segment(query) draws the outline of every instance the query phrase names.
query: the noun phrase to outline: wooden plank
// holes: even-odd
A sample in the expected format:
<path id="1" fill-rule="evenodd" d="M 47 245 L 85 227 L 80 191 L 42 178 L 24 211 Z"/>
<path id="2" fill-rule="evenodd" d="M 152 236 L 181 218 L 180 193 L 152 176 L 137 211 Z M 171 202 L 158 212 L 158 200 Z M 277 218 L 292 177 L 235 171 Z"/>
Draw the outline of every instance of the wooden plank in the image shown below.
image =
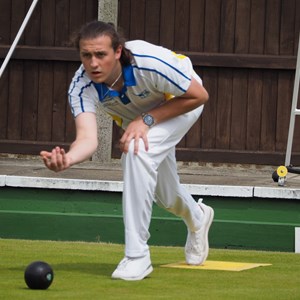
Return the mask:
<path id="1" fill-rule="evenodd" d="M 40 1 L 41 9 L 40 30 L 40 41 L 42 46 L 54 46 L 55 36 L 55 2 L 57 1 Z"/>
<path id="2" fill-rule="evenodd" d="M 24 64 L 21 60 L 16 62 L 11 62 L 10 66 L 9 79 L 9 91 L 8 102 L 7 119 L 8 117 L 7 126 L 7 139 L 21 139 L 22 121 L 23 97 L 23 82 L 24 84 L 23 67 Z"/>
<path id="3" fill-rule="evenodd" d="M 189 162 L 193 157 L 193 161 L 202 162 L 226 163 L 241 164 L 271 165 L 279 165 L 283 162 L 285 157 L 285 153 L 280 152 L 262 151 L 237 151 L 229 150 L 211 149 L 213 150 L 205 149 L 195 149 L 177 148 L 176 155 L 178 161 L 185 161 Z M 292 158 L 293 160 L 293 164 L 296 166 L 300 165 L 300 156 L 299 152 L 295 152 Z M 270 181 L 271 179 L 271 175 L 270 173 Z"/>
<path id="4" fill-rule="evenodd" d="M 248 53 L 249 51 L 249 44 L 250 24 L 250 15 L 251 11 L 250 9 L 251 1 L 247 0 L 238 0 L 237 2 L 236 15 L 235 37 L 235 53 Z"/>
<path id="5" fill-rule="evenodd" d="M 267 0 L 266 5 L 266 18 L 265 23 L 266 21 L 265 38 L 265 48 L 264 53 L 267 54 L 278 55 L 279 53 L 279 38 L 280 18 L 281 0 Z"/>
<path id="6" fill-rule="evenodd" d="M 53 86 L 52 129 L 52 141 L 60 142 L 64 142 L 65 136 L 65 120 L 66 110 L 67 94 L 68 84 L 66 80 L 67 69 L 67 65 L 62 62 L 54 62 L 53 69 Z M 64 1 L 60 1 L 56 3 L 56 21 L 55 25 L 57 30 L 60 32 L 55 34 L 55 46 L 65 46 L 69 43 L 70 39 L 70 30 L 73 30 L 76 25 L 74 25 L 74 18 L 73 14 L 76 14 L 78 16 L 77 12 L 72 11 L 76 8 L 70 6 L 74 3 L 66 0 Z M 66 24 L 65 20 L 70 20 L 72 13 L 72 19 L 70 23 L 68 21 Z M 83 5 L 82 0 L 80 5 Z"/>
<path id="7" fill-rule="evenodd" d="M 38 83 L 39 69 L 38 62 L 28 61 L 24 61 L 24 71 L 23 69 L 24 78 L 23 94 L 22 96 L 23 100 L 22 113 L 22 118 L 21 139 L 28 140 L 36 140 L 37 135 L 38 103 Z M 28 45 L 38 46 L 40 41 L 40 25 L 39 21 L 40 11 L 40 5 L 37 5 L 33 13 L 32 14 L 24 32 L 24 43 Z M 32 1 L 26 0 L 26 12 L 28 11 Z"/>
<path id="8" fill-rule="evenodd" d="M 24 85 L 22 99 L 23 97 L 22 118 L 22 133 L 21 137 L 25 140 L 32 140 L 32 141 L 36 140 L 37 134 L 38 105 L 38 83 L 39 79 L 38 75 L 39 67 L 37 62 L 24 61 Z"/>
<path id="9" fill-rule="evenodd" d="M 295 13 L 294 13 L 296 9 L 295 0 L 284 0 L 283 2 L 282 0 L 281 13 L 281 19 L 280 36 L 280 40 L 279 51 L 280 55 L 293 55 L 294 53 L 294 39 L 295 35 L 294 31 L 295 23 Z"/>
<path id="10" fill-rule="evenodd" d="M 185 146 L 188 148 L 199 148 L 201 147 L 202 137 L 201 139 L 202 131 L 202 114 L 188 132 L 185 137 Z M 201 72 L 200 68 L 195 68 L 196 73 L 202 78 L 203 76 L 203 72 Z"/>
<path id="11" fill-rule="evenodd" d="M 119 141 L 124 131 L 113 122 L 113 137 L 114 137 L 112 141 L 112 158 L 120 158 L 121 156 L 121 152 L 119 146 Z"/>
<path id="12" fill-rule="evenodd" d="M 291 163 L 297 166 L 300 166 L 300 163 L 296 163 L 295 160 L 296 158 L 294 152 L 299 153 L 300 151 L 300 129 L 299 131 L 300 125 L 300 117 L 298 116 L 295 121 L 295 129 L 293 142 L 292 149 L 293 153 L 292 151 Z"/>
<path id="13" fill-rule="evenodd" d="M 0 108 L 1 106 L 0 113 L 0 139 L 5 139 L 7 136 L 7 131 L 8 113 L 9 93 L 8 89 L 9 87 L 9 72 L 5 71 L 2 76 L 0 82 Z"/>
<path id="14" fill-rule="evenodd" d="M 220 23 L 221 17 L 220 19 L 221 5 L 221 0 L 216 0 L 214 1 L 206 1 L 205 12 L 205 23 L 204 42 L 205 48 L 204 46 L 204 51 L 207 52 L 217 52 L 219 51 L 220 41 Z"/>
<path id="15" fill-rule="evenodd" d="M 54 47 L 42 46 L 38 47 L 34 46 L 17 46 L 12 56 L 12 59 L 29 60 L 39 60 L 62 61 L 80 61 L 78 52 L 75 48 L 63 47 Z M 9 49 L 9 46 L 0 46 L 0 58 L 4 58 Z"/>
<path id="16" fill-rule="evenodd" d="M 8 64 L 0 80 L 0 108 L 1 106 L 0 113 L 0 139 L 5 139 L 7 136 L 8 109 L 9 97 L 9 72 L 10 64 Z M 3 44 L 9 45 L 11 40 L 11 26 L 10 28 L 11 20 L 11 0 L 0 0 L 0 8 L 1 6 L 0 13 L 0 43 Z M 3 57 L 5 57 L 9 49 L 8 48 Z M 0 67 L 3 62 L 0 58 Z"/>
<path id="17" fill-rule="evenodd" d="M 82 25 L 86 23 L 86 18 L 85 14 L 86 10 L 86 1 L 78 0 L 70 0 L 70 10 L 69 25 L 69 29 L 68 31 L 70 35 L 74 32 L 78 31 Z"/>
<path id="18" fill-rule="evenodd" d="M 127 39 L 128 38 L 130 37 L 130 23 L 131 5 L 131 1 L 129 0 L 121 0 L 123 1 L 119 1 L 118 18 L 118 26 L 122 28 L 123 32 Z"/>
<path id="19" fill-rule="evenodd" d="M 261 118 L 262 122 L 261 127 L 261 141 L 260 150 L 265 151 L 275 151 L 275 143 L 276 129 L 277 99 L 278 95 L 277 90 L 277 84 L 278 76 L 274 72 L 268 71 L 264 71 L 263 80 L 263 87 L 262 110 L 262 114 Z"/>
<path id="20" fill-rule="evenodd" d="M 85 22 L 86 22 L 98 19 L 98 7 L 99 1 L 97 0 L 86 0 L 86 9 Z M 115 25 L 117 25 L 116 23 Z"/>
<path id="21" fill-rule="evenodd" d="M 200 148 L 202 139 L 201 140 L 202 130 L 202 114 L 200 117 L 191 128 L 188 132 L 185 137 L 185 146 L 189 148 Z M 200 74 L 200 72 L 199 68 L 196 68 L 195 70 L 199 75 L 202 79 L 203 75 L 204 74 Z"/>
<path id="22" fill-rule="evenodd" d="M 184 51 L 183 53 L 191 58 L 192 62 L 195 66 L 220 67 L 231 68 L 243 68 L 266 69 L 289 69 L 294 70 L 296 66 L 296 56 L 286 56 L 266 55 L 244 54 L 234 54 L 212 53 L 202 53 L 188 52 Z"/>
<path id="23" fill-rule="evenodd" d="M 12 0 L 11 3 L 11 25 L 10 23 L 11 31 L 10 44 L 12 44 L 16 36 L 25 17 L 27 12 L 26 9 L 26 1 Z M 20 37 L 19 44 L 24 44 L 24 34 Z"/>
<path id="24" fill-rule="evenodd" d="M 216 68 L 209 69 L 205 68 L 203 71 L 203 77 L 202 75 L 203 84 L 209 95 L 209 102 L 205 105 L 203 113 L 201 117 L 202 119 L 202 147 L 207 149 L 216 148 L 216 134 L 217 112 L 218 88 L 218 72 Z"/>
<path id="25" fill-rule="evenodd" d="M 296 1 L 295 18 L 295 22 L 294 37 L 294 55 L 297 55 L 298 49 L 299 34 L 300 30 L 300 1 Z"/>
<path id="26" fill-rule="evenodd" d="M 69 84 L 66 76 L 67 72 L 67 68 L 66 64 L 59 62 L 54 62 L 54 71 L 53 94 L 53 104 L 52 111 L 53 109 L 52 120 L 52 141 L 64 142 L 65 136 L 65 125 L 66 127 L 65 120 L 67 100 L 67 92 Z"/>
<path id="27" fill-rule="evenodd" d="M 185 137 L 185 146 L 188 148 L 200 148 L 201 146 L 201 125 L 202 121 L 201 117 L 200 117 L 191 128 L 188 132 Z"/>
<path id="28" fill-rule="evenodd" d="M 53 84 L 53 63 L 47 61 L 39 63 L 39 79 L 38 90 L 39 88 L 38 95 L 38 109 L 37 132 L 37 140 L 42 141 L 52 141 L 52 118 L 53 88 L 52 90 Z"/>
<path id="29" fill-rule="evenodd" d="M 75 127 L 74 118 L 71 112 L 70 108 L 68 104 L 68 99 L 66 94 L 66 113 L 65 132 L 65 138 L 64 140 L 69 143 L 69 142 L 73 142 L 75 139 Z M 69 85 L 75 73 L 75 72 L 79 67 L 80 63 L 70 63 L 68 64 L 67 79 L 67 83 L 69 87 Z"/>
<path id="30" fill-rule="evenodd" d="M 11 34 L 10 30 L 11 18 L 11 1 L 9 0 L 0 0 L 0 8 L 1 6 L 0 13 L 0 30 L 1 44 L 10 44 L 11 38 L 10 40 Z"/>
<path id="31" fill-rule="evenodd" d="M 41 7 L 40 6 L 40 2 L 38 2 L 30 18 L 24 31 L 24 43 L 27 45 L 34 45 L 38 46 L 40 43 L 40 35 L 41 37 L 40 30 L 40 11 Z M 32 0 L 26 0 L 26 15 L 32 3 Z"/>
<path id="32" fill-rule="evenodd" d="M 249 70 L 248 74 L 248 87 L 249 85 L 248 94 L 247 117 L 247 124 L 246 147 L 247 150 L 258 150 L 260 146 L 261 126 L 262 106 L 263 82 L 262 71 L 256 70 Z"/>
<path id="33" fill-rule="evenodd" d="M 189 8 L 188 1 L 184 0 L 176 0 L 175 15 L 175 37 L 174 50 L 181 51 L 188 50 L 189 38 Z"/>
<path id="34" fill-rule="evenodd" d="M 130 35 L 129 39 L 145 39 L 145 8 L 146 0 L 131 0 L 131 5 L 130 26 Z"/>
<path id="35" fill-rule="evenodd" d="M 233 90 L 232 101 L 231 118 L 230 141 L 230 149 L 237 150 L 246 150 L 247 121 L 247 116 L 248 94 L 247 96 L 248 90 L 248 73 L 244 70 L 235 70 L 233 73 Z"/>
<path id="36" fill-rule="evenodd" d="M 177 145 L 180 147 L 185 148 L 186 148 L 186 137 L 185 135 Z"/>
<path id="37" fill-rule="evenodd" d="M 189 51 L 203 51 L 204 47 L 204 32 L 205 14 L 204 16 L 205 10 L 205 0 L 190 0 L 190 12 L 189 33 Z"/>
<path id="38" fill-rule="evenodd" d="M 265 32 L 264 28 L 265 26 L 265 8 L 266 6 L 265 1 L 267 0 L 252 0 L 251 3 L 251 8 L 250 29 L 250 30 L 249 52 L 253 54 L 263 54 L 264 52 L 264 44 Z"/>
<path id="39" fill-rule="evenodd" d="M 160 18 L 160 0 L 151 0 L 153 1 L 148 1 L 146 2 L 145 15 L 146 13 L 145 19 L 146 17 L 147 22 L 145 22 L 145 40 L 152 43 L 157 44 L 159 44 L 159 36 L 160 22 L 159 24 Z"/>
<path id="40" fill-rule="evenodd" d="M 279 56 L 273 55 L 239 54 L 221 53 L 210 53 L 196 52 L 182 51 L 182 53 L 190 57 L 194 66 L 220 67 L 239 68 L 270 69 L 295 70 L 296 64 L 296 57 L 288 55 L 288 56 L 283 55 Z M 12 59 L 40 60 L 63 61 L 68 61 L 79 62 L 80 60 L 79 55 L 77 50 L 73 48 L 63 47 L 43 47 L 17 46 Z M 0 58 L 5 56 L 9 47 L 0 45 Z"/>
<path id="41" fill-rule="evenodd" d="M 227 1 L 223 1 L 222 3 L 221 18 L 221 24 L 220 45 L 220 51 L 223 53 L 233 53 L 234 51 L 235 26 L 236 20 L 236 0 L 229 0 Z"/>
<path id="42" fill-rule="evenodd" d="M 217 105 L 216 134 L 216 148 L 221 149 L 229 149 L 230 145 L 230 132 L 231 118 L 233 86 L 232 69 L 227 69 L 225 70 L 220 70 L 218 80 L 218 101 Z"/>
<path id="43" fill-rule="evenodd" d="M 7 140 L 0 140 L 0 153 L 19 154 L 24 154 L 39 155 L 40 151 L 42 150 L 51 151 L 55 146 L 59 146 L 63 147 L 66 151 L 69 149 L 70 144 L 68 143 L 60 143 L 48 141 L 49 142 L 35 141 Z"/>
<path id="44" fill-rule="evenodd" d="M 62 47 L 67 46 L 65 45 L 69 43 L 70 36 L 69 38 L 69 23 L 65 21 L 68 20 L 70 16 L 70 11 L 69 0 L 59 0 L 61 1 L 56 1 L 55 14 L 55 44 L 53 45 Z"/>
<path id="45" fill-rule="evenodd" d="M 161 9 L 160 22 L 161 26 L 160 27 L 160 44 L 170 49 L 175 49 L 174 43 L 175 44 L 174 38 L 175 32 L 175 1 L 173 0 L 161 0 Z"/>
<path id="46" fill-rule="evenodd" d="M 278 98 L 277 102 L 276 131 L 276 151 L 286 151 L 287 141 L 289 126 L 291 108 L 292 98 L 293 86 L 294 76 L 289 72 L 280 72 L 278 78 Z"/>

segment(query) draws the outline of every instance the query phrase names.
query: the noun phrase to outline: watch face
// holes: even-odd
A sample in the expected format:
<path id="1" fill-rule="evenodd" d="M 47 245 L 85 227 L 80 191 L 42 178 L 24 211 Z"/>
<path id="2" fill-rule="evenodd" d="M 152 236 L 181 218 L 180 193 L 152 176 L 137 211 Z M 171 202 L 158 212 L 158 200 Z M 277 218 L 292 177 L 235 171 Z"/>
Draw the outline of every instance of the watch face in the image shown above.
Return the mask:
<path id="1" fill-rule="evenodd" d="M 143 117 L 143 119 L 144 123 L 150 127 L 151 126 L 154 124 L 154 119 L 151 115 L 147 114 Z"/>

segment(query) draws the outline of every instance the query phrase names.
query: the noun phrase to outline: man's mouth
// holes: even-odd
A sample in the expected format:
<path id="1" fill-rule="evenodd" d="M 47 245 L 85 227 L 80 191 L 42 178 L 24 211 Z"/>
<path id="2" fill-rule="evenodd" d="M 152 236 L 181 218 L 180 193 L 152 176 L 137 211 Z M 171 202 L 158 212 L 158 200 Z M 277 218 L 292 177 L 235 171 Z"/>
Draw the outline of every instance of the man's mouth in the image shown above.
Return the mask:
<path id="1" fill-rule="evenodd" d="M 92 78 L 95 80 L 99 81 L 100 79 L 100 82 L 103 76 L 103 73 L 99 71 L 91 71 L 90 73 Z"/>
<path id="2" fill-rule="evenodd" d="M 96 75 L 100 75 L 103 74 L 99 71 L 93 71 L 91 72 L 92 74 L 98 76 Z"/>

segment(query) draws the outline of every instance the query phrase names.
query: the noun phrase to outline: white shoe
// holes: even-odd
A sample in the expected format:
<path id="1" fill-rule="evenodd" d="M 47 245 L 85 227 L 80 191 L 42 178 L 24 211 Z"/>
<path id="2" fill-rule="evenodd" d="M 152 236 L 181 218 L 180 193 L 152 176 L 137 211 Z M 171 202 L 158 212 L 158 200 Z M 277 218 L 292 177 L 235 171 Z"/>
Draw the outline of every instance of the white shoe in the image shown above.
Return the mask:
<path id="1" fill-rule="evenodd" d="M 213 220 L 214 214 L 214 210 L 210 207 L 204 204 L 199 199 L 198 204 L 200 208 L 203 212 L 203 222 L 201 228 L 195 232 L 188 231 L 187 242 L 186 240 L 185 251 L 186 263 L 190 265 L 202 265 L 208 257 L 209 248 L 208 233 Z"/>
<path id="2" fill-rule="evenodd" d="M 119 264 L 114 272 L 113 271 L 112 278 L 115 279 L 121 279 L 129 281 L 141 280 L 145 278 L 147 276 L 153 271 L 153 266 L 152 268 L 150 257 L 150 253 L 145 256 L 140 258 L 134 258 L 124 257 Z"/>

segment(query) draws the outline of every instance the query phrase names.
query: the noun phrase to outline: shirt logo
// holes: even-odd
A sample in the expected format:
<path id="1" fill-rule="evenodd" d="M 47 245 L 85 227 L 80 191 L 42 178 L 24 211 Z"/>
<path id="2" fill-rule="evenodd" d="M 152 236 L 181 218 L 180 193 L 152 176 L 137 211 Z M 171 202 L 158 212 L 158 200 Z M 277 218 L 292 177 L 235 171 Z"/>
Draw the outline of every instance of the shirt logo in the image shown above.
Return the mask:
<path id="1" fill-rule="evenodd" d="M 135 96 L 137 96 L 141 98 L 141 99 L 145 99 L 146 98 L 150 95 L 150 91 L 146 90 L 145 90 L 140 93 Z"/>

